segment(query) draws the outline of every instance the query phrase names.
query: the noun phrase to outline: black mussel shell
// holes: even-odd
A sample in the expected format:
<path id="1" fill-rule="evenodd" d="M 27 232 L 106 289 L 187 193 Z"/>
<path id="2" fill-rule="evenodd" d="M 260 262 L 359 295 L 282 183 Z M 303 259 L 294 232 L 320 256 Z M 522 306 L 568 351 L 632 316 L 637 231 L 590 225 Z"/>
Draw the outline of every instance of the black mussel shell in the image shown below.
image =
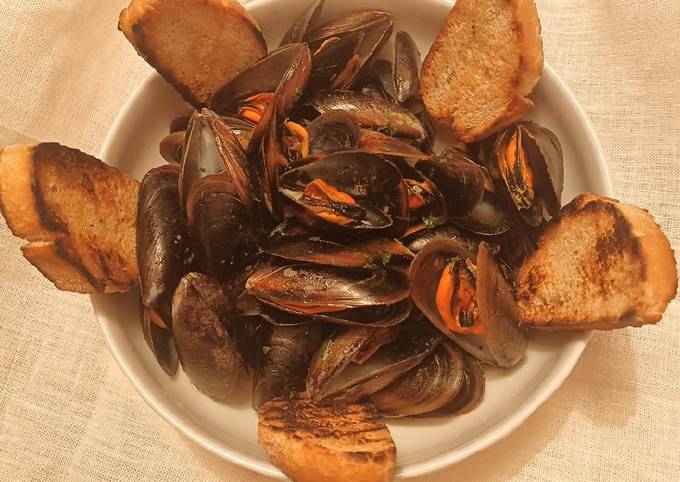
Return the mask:
<path id="1" fill-rule="evenodd" d="M 142 329 L 144 338 L 147 344 L 161 368 L 170 376 L 174 376 L 178 370 L 179 360 L 171 331 L 166 328 L 160 327 L 151 320 L 159 316 L 150 308 L 142 305 Z"/>
<path id="2" fill-rule="evenodd" d="M 397 102 L 403 103 L 412 98 L 418 97 L 420 88 L 419 73 L 421 62 L 420 52 L 411 36 L 406 31 L 397 31 L 395 39 L 395 55 L 393 76 Z"/>
<path id="3" fill-rule="evenodd" d="M 414 368 L 380 391 L 371 395 L 370 400 L 382 415 L 390 417 L 399 417 L 420 415 L 435 411 L 450 404 L 458 394 L 463 387 L 465 378 L 464 352 L 451 342 L 443 341 L 434 352 Z"/>
<path id="4" fill-rule="evenodd" d="M 223 321 L 233 310 L 230 300 L 220 283 L 204 275 L 196 273 L 189 273 L 181 280 L 173 298 L 173 332 L 177 349 L 183 370 L 197 389 L 216 400 L 225 400 L 230 397 L 237 383 L 243 364 L 234 341 Z"/>
<path id="5" fill-rule="evenodd" d="M 281 41 L 280 45 L 283 46 L 288 44 L 301 42 L 307 32 L 318 20 L 322 12 L 326 0 L 317 0 L 317 1 L 308 6 L 297 18 L 285 35 Z"/>
<path id="6" fill-rule="evenodd" d="M 511 230 L 516 224 L 515 217 L 508 207 L 504 197 L 495 192 L 491 191 L 485 190 L 480 200 L 470 213 L 463 217 L 452 217 L 450 221 L 462 228 L 475 234 L 491 236 L 504 234 Z"/>
<path id="7" fill-rule="evenodd" d="M 359 145 L 360 137 L 360 130 L 355 118 L 348 113 L 341 111 L 325 113 L 318 117 L 307 126 L 307 130 L 309 138 L 309 151 L 310 155 L 315 155 L 343 151 L 355 151 Z"/>
<path id="8" fill-rule="evenodd" d="M 289 398 L 305 390 L 305 381 L 310 361 L 322 340 L 323 334 L 323 328 L 318 324 L 309 324 L 302 326 L 274 326 L 268 341 L 263 347 L 262 358 L 256 370 L 253 388 L 252 404 L 256 411 L 263 404 L 275 398 Z"/>
<path id="9" fill-rule="evenodd" d="M 159 152 L 166 161 L 171 164 L 181 164 L 186 133 L 185 131 L 177 131 L 168 135 L 162 139 L 159 145 Z"/>
<path id="10" fill-rule="evenodd" d="M 388 135 L 381 132 L 368 129 L 361 129 L 358 150 L 383 156 L 394 157 L 400 157 L 413 162 L 421 160 L 430 159 L 429 155 L 405 141 Z"/>
<path id="11" fill-rule="evenodd" d="M 181 220 L 178 188 L 179 167 L 169 165 L 149 170 L 142 182 L 138 202 L 136 230 L 137 261 L 139 268 L 142 300 L 145 305 L 154 308 L 168 327 L 172 327 L 171 306 L 172 296 L 180 280 L 191 268 L 191 248 L 185 228 Z"/>
<path id="12" fill-rule="evenodd" d="M 236 191 L 225 174 L 212 174 L 196 182 L 192 188 L 187 203 L 187 222 L 197 257 L 197 261 L 203 272 L 221 280 L 229 279 L 236 269 L 243 267 L 257 251 L 256 246 L 258 232 L 253 223 L 253 215 L 239 199 Z"/>
<path id="13" fill-rule="evenodd" d="M 384 131 L 388 134 L 421 140 L 425 139 L 427 134 L 421 122 L 407 109 L 383 98 L 358 92 L 346 91 L 335 91 L 314 97 L 310 102 L 311 106 L 322 114 L 338 110 L 345 111 L 354 116 L 361 126 Z"/>
<path id="14" fill-rule="evenodd" d="M 451 224 L 446 224 L 432 228 L 419 231 L 402 239 L 402 241 L 413 253 L 417 253 L 423 249 L 426 245 L 433 241 L 440 239 L 449 240 L 453 240 L 460 243 L 469 251 L 475 253 L 478 249 L 479 241 L 466 234 L 463 234 L 459 228 Z"/>
<path id="15" fill-rule="evenodd" d="M 480 243 L 478 252 L 472 252 L 458 240 L 437 240 L 428 244 L 418 253 L 411 266 L 410 271 L 413 301 L 428 319 L 446 335 L 455 341 L 464 349 L 482 361 L 506 368 L 516 365 L 525 355 L 527 344 L 525 336 L 519 325 L 519 319 L 510 286 L 502 274 L 486 243 Z M 485 335 L 462 334 L 452 331 L 441 316 L 436 306 L 436 293 L 441 275 L 453 256 L 459 256 L 470 259 L 476 268 L 476 300 L 480 319 L 484 324 L 486 331 Z"/>

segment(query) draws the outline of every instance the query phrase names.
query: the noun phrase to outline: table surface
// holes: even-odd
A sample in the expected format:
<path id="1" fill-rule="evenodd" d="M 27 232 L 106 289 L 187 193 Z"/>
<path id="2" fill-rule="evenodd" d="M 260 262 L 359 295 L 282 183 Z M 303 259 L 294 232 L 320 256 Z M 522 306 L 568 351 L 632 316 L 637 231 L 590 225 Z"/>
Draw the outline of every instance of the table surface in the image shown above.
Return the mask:
<path id="1" fill-rule="evenodd" d="M 20 256 L 21 241 L 12 237 L 0 220 L 0 462 L 0 480 L 27 481 L 261 481 L 270 480 L 218 459 L 178 433 L 144 403 L 108 353 L 87 296 L 59 292 Z M 459 480 L 670 481 L 680 478 L 680 305 L 675 301 L 659 326 L 595 334 L 571 376 L 557 393 L 506 440 L 445 471 L 418 480 L 428 482 Z M 547 60 L 571 89 L 592 120 L 605 153 L 617 198 L 650 209 L 678 250 L 680 234 L 680 0 L 538 0 Z M 96 154 L 120 108 L 151 70 L 130 47 L 114 26 L 126 0 L 13 0 L 0 3 L 0 145 L 53 140 Z"/>

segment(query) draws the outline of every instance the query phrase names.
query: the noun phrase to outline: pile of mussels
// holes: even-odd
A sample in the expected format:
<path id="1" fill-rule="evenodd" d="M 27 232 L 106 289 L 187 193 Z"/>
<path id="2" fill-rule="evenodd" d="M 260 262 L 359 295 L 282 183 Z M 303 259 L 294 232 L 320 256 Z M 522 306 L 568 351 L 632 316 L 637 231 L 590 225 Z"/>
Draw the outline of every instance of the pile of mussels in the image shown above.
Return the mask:
<path id="1" fill-rule="evenodd" d="M 473 409 L 485 393 L 482 362 L 506 368 L 521 361 L 528 345 L 518 321 L 512 294 L 513 274 L 533 247 L 536 228 L 559 213 L 562 184 L 562 152 L 553 133 L 533 122 L 521 122 L 476 145 L 438 146 L 419 94 L 420 53 L 407 32 L 397 32 L 392 62 L 379 57 L 393 30 L 391 15 L 382 11 L 363 11 L 316 26 L 323 1 L 304 11 L 278 48 L 221 89 L 209 105 L 174 121 L 159 150 L 170 164 L 150 170 L 142 182 L 137 224 L 145 338 L 163 370 L 174 376 L 179 363 L 198 390 L 217 400 L 228 400 L 240 377 L 254 372 L 253 407 L 274 398 L 303 393 L 314 400 L 371 401 L 386 417 L 461 413 Z"/>

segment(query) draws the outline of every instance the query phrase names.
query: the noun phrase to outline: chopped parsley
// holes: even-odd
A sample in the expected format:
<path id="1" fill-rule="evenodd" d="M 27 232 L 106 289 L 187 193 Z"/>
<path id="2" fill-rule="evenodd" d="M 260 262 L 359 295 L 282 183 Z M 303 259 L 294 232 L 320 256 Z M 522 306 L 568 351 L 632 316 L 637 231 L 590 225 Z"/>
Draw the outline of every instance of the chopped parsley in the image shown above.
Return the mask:
<path id="1" fill-rule="evenodd" d="M 326 360 L 329 354 L 330 350 L 334 343 L 332 339 L 328 338 L 323 344 L 321 348 L 321 360 L 324 361 Z"/>
<path id="2" fill-rule="evenodd" d="M 283 222 L 279 224 L 275 227 L 273 228 L 268 237 L 273 237 L 277 236 L 282 235 L 286 227 L 287 223 L 287 221 L 283 221 Z"/>
<path id="3" fill-rule="evenodd" d="M 269 346 L 263 346 L 262 349 L 263 354 L 266 355 L 271 351 L 271 347 Z"/>
<path id="4" fill-rule="evenodd" d="M 381 261 L 383 265 L 387 265 L 390 261 L 392 254 L 388 252 L 384 252 L 379 255 Z"/>
<path id="5" fill-rule="evenodd" d="M 436 225 L 436 221 L 434 217 L 432 216 L 424 216 L 422 219 L 426 229 L 432 229 L 437 226 Z"/>

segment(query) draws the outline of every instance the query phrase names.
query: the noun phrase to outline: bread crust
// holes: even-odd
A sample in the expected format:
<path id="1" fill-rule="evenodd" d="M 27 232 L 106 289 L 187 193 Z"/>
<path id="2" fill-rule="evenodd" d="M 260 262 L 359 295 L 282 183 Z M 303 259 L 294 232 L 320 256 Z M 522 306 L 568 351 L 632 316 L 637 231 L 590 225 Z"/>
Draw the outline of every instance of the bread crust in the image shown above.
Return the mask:
<path id="1" fill-rule="evenodd" d="M 534 104 L 527 97 L 534 89 L 541 77 L 543 68 L 543 51 L 540 21 L 538 17 L 534 0 L 496 0 L 500 8 L 509 8 L 512 16 L 511 28 L 504 34 L 511 39 L 519 53 L 516 59 L 502 59 L 508 64 L 503 78 L 484 80 L 497 82 L 497 86 L 503 90 L 499 95 L 498 102 L 503 104 L 503 108 L 496 112 L 486 112 L 469 100 L 477 89 L 485 89 L 488 83 L 481 85 L 447 85 L 447 101 L 437 100 L 442 94 L 439 59 L 452 50 L 449 38 L 453 33 L 456 23 L 463 23 L 470 20 L 467 17 L 476 6 L 478 0 L 458 0 L 455 4 L 426 57 L 421 70 L 421 92 L 425 105 L 432 116 L 440 122 L 450 123 L 455 133 L 460 140 L 467 143 L 474 142 L 484 138 L 520 119 L 534 108 Z M 472 112 L 485 119 L 473 124 L 463 115 Z M 476 56 L 485 57 L 498 56 L 497 51 L 475 51 Z M 462 69 L 476 69 L 476 65 L 470 63 L 458 66 Z M 458 62 L 458 58 L 448 58 L 448 62 Z"/>
<path id="2" fill-rule="evenodd" d="M 613 199 L 587 193 L 577 197 L 562 210 L 561 220 L 553 222 L 543 233 L 538 241 L 539 249 L 525 261 L 518 275 L 516 294 L 520 316 L 524 325 L 548 331 L 577 330 L 605 330 L 656 323 L 660 321 L 667 306 L 676 297 L 678 286 L 677 269 L 674 253 L 667 238 L 648 212 L 638 207 L 621 203 Z M 605 217 L 610 220 L 614 227 L 613 235 L 602 246 L 603 252 L 581 253 L 569 261 L 577 264 L 580 260 L 595 266 L 603 260 L 618 259 L 626 265 L 608 267 L 618 271 L 631 270 L 625 277 L 626 286 L 600 286 L 593 280 L 587 293 L 579 293 L 581 303 L 577 303 L 582 311 L 572 310 L 570 316 L 558 315 L 557 307 L 551 307 L 541 299 L 552 286 L 570 285 L 572 280 L 560 279 L 561 272 L 549 272 L 549 264 L 544 258 L 548 249 L 562 237 L 567 235 L 565 229 L 577 229 Z M 616 306 L 611 306 L 607 299 L 596 298 L 594 293 L 615 293 L 622 296 L 624 288 L 627 299 L 625 306 L 620 302 Z M 584 311 L 582 307 L 588 307 L 590 311 Z M 606 269 L 601 271 L 604 278 Z"/>
<path id="3" fill-rule="evenodd" d="M 197 108 L 208 105 L 211 95 L 248 66 L 253 64 L 267 53 L 266 42 L 256 21 L 237 0 L 132 0 L 129 6 L 120 13 L 118 27 L 142 57 L 168 81 L 185 99 Z M 226 32 L 184 32 L 185 38 L 174 32 L 171 38 L 159 38 L 162 34 L 154 29 L 159 21 L 167 18 L 170 13 L 179 17 L 190 15 L 195 6 L 205 7 L 211 10 L 210 20 L 217 19 L 235 21 L 238 26 L 232 33 L 242 40 L 248 38 L 248 48 L 237 52 L 228 45 L 216 46 L 211 44 L 210 39 Z M 218 66 L 230 69 L 230 78 L 216 77 L 219 73 Z M 186 51 L 191 51 L 194 55 L 187 56 Z M 184 58 L 180 57 L 179 51 L 183 52 Z M 206 19 L 206 29 L 210 29 Z"/>
<path id="4" fill-rule="evenodd" d="M 326 406 L 320 407 L 303 400 L 273 400 L 260 407 L 258 434 L 259 440 L 273 463 L 296 482 L 386 482 L 392 479 L 396 461 L 396 449 L 386 426 L 373 407 L 369 405 Z"/>
<path id="5" fill-rule="evenodd" d="M 60 289 L 83 293 L 106 292 L 125 292 L 137 283 L 139 277 L 136 260 L 135 232 L 136 211 L 139 183 L 121 172 L 82 152 L 53 143 L 44 143 L 31 146 L 9 146 L 0 153 L 0 207 L 13 234 L 30 242 L 22 248 L 24 256 Z"/>

